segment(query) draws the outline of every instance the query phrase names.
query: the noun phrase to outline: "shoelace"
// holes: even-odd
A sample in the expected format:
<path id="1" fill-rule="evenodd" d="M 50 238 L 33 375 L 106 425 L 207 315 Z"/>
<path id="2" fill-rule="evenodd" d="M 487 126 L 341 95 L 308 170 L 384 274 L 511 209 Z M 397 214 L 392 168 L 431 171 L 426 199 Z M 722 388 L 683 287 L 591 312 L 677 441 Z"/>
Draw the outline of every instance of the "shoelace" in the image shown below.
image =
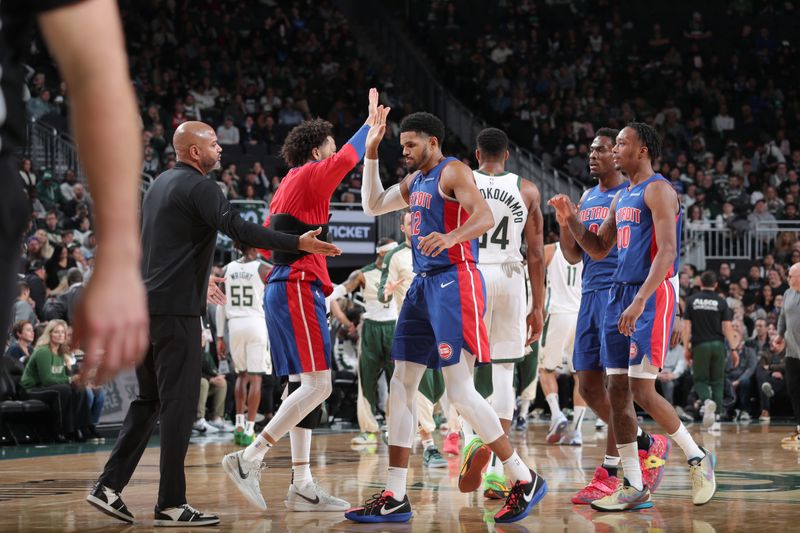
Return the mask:
<path id="1" fill-rule="evenodd" d="M 369 512 L 373 509 L 377 507 L 381 507 L 384 505 L 388 498 L 383 492 L 374 494 L 373 495 L 370 500 L 367 500 L 364 505 L 365 512 Z"/>
<path id="2" fill-rule="evenodd" d="M 203 516 L 201 512 L 195 509 L 187 503 L 180 506 L 184 509 L 189 511 L 195 515 L 197 517 Z"/>
<path id="3" fill-rule="evenodd" d="M 315 482 L 314 481 L 313 486 L 313 487 L 316 493 L 320 498 L 321 500 L 324 499 L 330 500 L 332 498 L 328 492 L 326 491 L 320 486 Z"/>
<path id="4" fill-rule="evenodd" d="M 524 490 L 521 482 L 517 481 L 513 486 L 505 503 L 504 507 L 509 509 L 515 511 L 518 506 L 523 495 Z"/>

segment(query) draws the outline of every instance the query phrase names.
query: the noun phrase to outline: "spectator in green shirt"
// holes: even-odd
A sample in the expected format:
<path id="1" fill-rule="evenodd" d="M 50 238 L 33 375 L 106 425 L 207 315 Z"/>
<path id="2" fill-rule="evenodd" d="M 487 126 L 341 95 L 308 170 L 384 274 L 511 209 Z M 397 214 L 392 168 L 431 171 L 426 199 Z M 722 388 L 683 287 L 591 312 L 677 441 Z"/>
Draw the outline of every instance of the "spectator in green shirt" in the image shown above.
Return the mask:
<path id="1" fill-rule="evenodd" d="M 36 344 L 36 348 L 28 359 L 21 380 L 21 385 L 30 398 L 39 399 L 50 405 L 53 414 L 56 432 L 56 440 L 64 442 L 68 436 L 71 440 L 80 441 L 86 440 L 80 430 L 90 425 L 89 408 L 85 391 L 73 383 L 73 378 L 68 375 L 65 357 L 68 351 L 67 340 L 67 324 L 61 320 L 51 320 L 48 324 Z"/>

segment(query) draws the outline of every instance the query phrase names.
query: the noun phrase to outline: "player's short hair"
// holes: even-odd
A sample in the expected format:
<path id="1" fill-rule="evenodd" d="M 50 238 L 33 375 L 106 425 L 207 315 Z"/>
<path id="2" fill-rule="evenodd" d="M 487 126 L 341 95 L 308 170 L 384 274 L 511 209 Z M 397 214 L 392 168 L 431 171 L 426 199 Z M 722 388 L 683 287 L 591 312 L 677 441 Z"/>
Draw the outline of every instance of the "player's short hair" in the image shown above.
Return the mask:
<path id="1" fill-rule="evenodd" d="M 700 277 L 701 287 L 712 288 L 717 284 L 717 277 L 716 273 L 710 270 L 707 270 L 702 273 Z"/>
<path id="2" fill-rule="evenodd" d="M 441 120 L 437 117 L 430 113 L 424 112 L 416 112 L 406 116 L 401 122 L 400 127 L 400 132 L 415 132 L 419 134 L 423 134 L 437 138 L 440 146 L 443 144 L 445 136 L 445 127 Z"/>
<path id="3" fill-rule="evenodd" d="M 508 149 L 508 145 L 509 141 L 506 133 L 499 129 L 490 127 L 482 130 L 477 137 L 477 147 L 482 154 L 492 157 L 502 156 Z"/>
<path id="4" fill-rule="evenodd" d="M 626 125 L 631 129 L 635 130 L 640 141 L 647 147 L 650 160 L 655 161 L 660 157 L 662 148 L 662 143 L 660 138 L 655 129 L 645 123 L 639 122 L 631 122 Z"/>
<path id="5" fill-rule="evenodd" d="M 619 130 L 613 128 L 605 127 L 601 127 L 596 132 L 595 137 L 606 137 L 610 138 L 613 144 L 614 144 L 619 133 Z"/>
<path id="6" fill-rule="evenodd" d="M 321 146 L 329 136 L 332 136 L 333 127 L 331 123 L 320 118 L 308 120 L 296 126 L 290 131 L 285 140 L 280 152 L 281 156 L 291 168 L 303 165 L 311 159 L 312 155 L 313 149 Z"/>

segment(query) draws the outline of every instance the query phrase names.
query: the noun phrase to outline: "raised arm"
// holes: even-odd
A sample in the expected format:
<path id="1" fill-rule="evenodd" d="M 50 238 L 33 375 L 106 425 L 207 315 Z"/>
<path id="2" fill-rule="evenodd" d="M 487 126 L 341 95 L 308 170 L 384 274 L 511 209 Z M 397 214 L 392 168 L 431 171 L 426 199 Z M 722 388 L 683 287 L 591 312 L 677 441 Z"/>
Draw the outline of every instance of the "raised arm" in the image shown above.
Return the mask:
<path id="1" fill-rule="evenodd" d="M 520 183 L 520 191 L 528 209 L 528 216 L 525 222 L 524 231 L 525 240 L 527 245 L 526 257 L 532 301 L 532 308 L 527 318 L 529 333 L 526 345 L 530 345 L 540 337 L 543 329 L 544 297 L 545 290 L 544 283 L 545 272 L 543 234 L 543 218 L 540 207 L 540 192 L 534 183 L 523 179 Z"/>
<path id="2" fill-rule="evenodd" d="M 547 203 L 555 208 L 559 225 L 567 225 L 576 242 L 592 259 L 598 260 L 605 258 L 616 243 L 616 230 L 615 209 L 619 196 L 618 192 L 611 204 L 608 215 L 599 228 L 597 234 L 590 232 L 579 220 L 577 207 L 566 195 L 558 194 Z"/>
<path id="3" fill-rule="evenodd" d="M 440 178 L 440 185 L 444 193 L 454 197 L 468 213 L 469 217 L 464 224 L 446 234 L 434 232 L 420 238 L 418 247 L 423 255 L 435 257 L 444 251 L 458 244 L 481 236 L 494 226 L 493 213 L 475 183 L 474 176 L 470 168 L 460 161 L 455 161 L 445 165 Z"/>
<path id="4" fill-rule="evenodd" d="M 379 106 L 376 118 L 367 135 L 364 169 L 361 192 L 363 210 L 366 214 L 375 216 L 402 209 L 408 206 L 408 181 L 404 180 L 399 184 L 394 185 L 384 190 L 379 174 L 378 147 L 385 133 L 387 117 L 390 109 Z"/>
<path id="5" fill-rule="evenodd" d="M 582 250 L 576 241 L 568 225 L 560 223 L 559 219 L 559 240 L 562 252 L 567 262 L 572 265 L 576 264 L 582 261 Z M 585 191 L 577 207 L 577 211 L 580 212 L 580 207 L 587 197 L 588 191 Z"/>
<path id="6" fill-rule="evenodd" d="M 122 28 L 117 3 L 112 0 L 95 0 L 66 5 L 40 14 L 38 20 L 45 39 L 69 88 L 72 125 L 82 166 L 87 176 L 93 197 L 98 247 L 94 272 L 82 295 L 75 313 L 75 343 L 85 350 L 83 382 L 96 372 L 93 381 L 100 383 L 114 376 L 121 368 L 134 366 L 141 360 L 149 338 L 146 298 L 139 267 L 141 257 L 138 214 L 139 184 L 142 150 L 140 139 L 140 120 L 129 75 Z"/>

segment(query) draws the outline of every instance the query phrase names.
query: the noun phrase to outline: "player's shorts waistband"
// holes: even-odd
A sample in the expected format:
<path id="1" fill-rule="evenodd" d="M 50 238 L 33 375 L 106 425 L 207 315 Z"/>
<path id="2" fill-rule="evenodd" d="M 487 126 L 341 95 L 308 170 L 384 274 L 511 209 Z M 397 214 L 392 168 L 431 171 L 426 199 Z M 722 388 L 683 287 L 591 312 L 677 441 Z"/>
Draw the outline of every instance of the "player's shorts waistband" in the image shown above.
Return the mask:
<path id="1" fill-rule="evenodd" d="M 465 269 L 470 265 L 473 269 L 477 268 L 476 264 L 472 262 L 460 262 L 454 264 L 418 273 L 417 276 L 424 278 L 434 277 L 440 274 L 454 270 Z"/>
<path id="2" fill-rule="evenodd" d="M 620 281 L 612 281 L 612 286 L 616 285 L 621 286 L 639 286 L 643 285 L 644 282 L 640 282 Z"/>

